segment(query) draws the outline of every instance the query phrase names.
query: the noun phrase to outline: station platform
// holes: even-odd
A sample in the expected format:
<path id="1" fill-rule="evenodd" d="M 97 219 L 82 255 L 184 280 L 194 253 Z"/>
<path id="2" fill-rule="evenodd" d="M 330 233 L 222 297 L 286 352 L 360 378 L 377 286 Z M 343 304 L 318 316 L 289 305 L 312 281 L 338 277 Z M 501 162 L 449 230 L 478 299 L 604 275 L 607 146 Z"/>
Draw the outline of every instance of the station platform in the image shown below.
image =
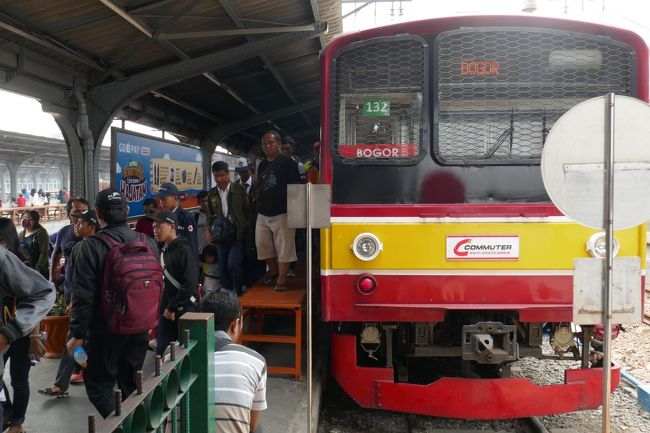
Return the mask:
<path id="1" fill-rule="evenodd" d="M 42 359 L 30 372 L 30 400 L 24 425 L 29 432 L 68 433 L 87 433 L 87 418 L 89 414 L 99 415 L 88 400 L 83 384 L 70 385 L 70 398 L 59 399 L 38 394 L 37 390 L 53 384 L 59 363 L 59 359 Z M 260 422 L 264 433 L 307 433 L 307 411 L 306 344 L 302 344 L 300 379 L 287 374 L 269 374 L 267 385 L 267 409 L 262 415 Z M 296 358 L 292 345 L 288 345 L 259 342 L 251 342 L 247 344 L 266 357 L 268 365 L 291 365 Z M 326 354 L 324 350 L 314 354 L 313 405 L 313 426 L 317 426 L 321 394 L 321 378 Z M 286 316 L 272 316 L 267 319 L 265 325 L 272 333 L 289 334 L 294 330 L 294 323 Z M 154 368 L 153 352 L 148 352 L 143 370 L 145 378 L 152 375 Z M 11 391 L 8 364 L 4 373 L 4 379 Z M 306 314 L 304 314 L 301 323 L 304 336 Z M 314 348 L 329 347 L 314 341 Z M 316 332 L 317 336 L 325 334 Z"/>
<path id="2" fill-rule="evenodd" d="M 59 399 L 38 394 L 36 390 L 52 385 L 58 368 L 59 360 L 42 359 L 30 372 L 30 385 L 31 395 L 24 426 L 29 432 L 66 433 L 87 433 L 87 418 L 89 414 L 99 415 L 89 401 L 83 384 L 71 385 L 69 398 Z M 268 408 L 263 414 L 260 421 L 264 433 L 303 433 L 307 431 L 307 416 L 306 381 L 303 374 L 303 380 L 296 380 L 292 378 L 269 376 L 267 384 L 267 398 Z M 149 371 L 145 371 L 145 376 L 152 374 L 154 361 L 151 351 L 144 366 L 149 366 Z M 11 391 L 8 365 L 5 369 L 4 379 Z M 319 380 L 314 378 L 314 391 L 320 390 Z M 315 395 L 315 403 L 321 395 L 319 391 Z M 307 367 L 303 364 L 304 374 Z"/>

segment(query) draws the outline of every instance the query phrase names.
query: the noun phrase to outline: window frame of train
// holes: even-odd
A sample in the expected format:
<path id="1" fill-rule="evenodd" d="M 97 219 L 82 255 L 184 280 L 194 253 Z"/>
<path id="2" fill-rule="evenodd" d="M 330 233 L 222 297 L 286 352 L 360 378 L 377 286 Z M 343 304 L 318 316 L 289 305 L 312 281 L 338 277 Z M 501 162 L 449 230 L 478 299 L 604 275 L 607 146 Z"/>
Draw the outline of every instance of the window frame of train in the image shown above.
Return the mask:
<path id="1" fill-rule="evenodd" d="M 431 111 L 429 106 L 431 85 L 430 72 L 430 46 L 422 36 L 409 34 L 374 38 L 356 42 L 340 50 L 333 56 L 330 80 L 330 131 L 331 135 L 330 150 L 333 160 L 338 163 L 348 165 L 392 165 L 407 166 L 415 165 L 425 158 L 430 148 L 430 119 Z M 347 87 L 352 87 L 350 78 L 358 78 L 360 72 L 353 70 L 345 71 L 347 75 L 340 71 L 341 65 L 346 55 L 354 56 L 356 52 L 378 44 L 397 44 L 410 41 L 417 42 L 422 50 L 422 61 L 417 66 L 422 76 L 422 82 L 405 91 L 394 86 L 369 88 L 354 92 L 339 92 L 340 80 L 348 79 Z M 386 119 L 393 123 L 390 125 L 393 143 L 369 144 L 352 142 L 348 143 L 348 139 L 356 138 L 359 127 L 364 125 L 359 123 L 359 118 L 369 119 L 368 123 L 379 125 L 382 121 L 387 124 Z M 366 101 L 388 101 L 390 111 L 386 113 L 368 113 L 364 106 Z M 399 139 L 405 125 L 419 126 L 419 136 L 410 143 L 401 143 Z M 347 126 L 350 119 L 354 120 L 353 131 Z M 341 148 L 348 152 L 348 157 L 341 153 Z M 382 67 L 390 74 L 390 66 Z M 401 117 L 406 111 L 407 117 Z"/>
<path id="2" fill-rule="evenodd" d="M 544 117 L 536 122 L 541 122 L 539 150 L 537 155 L 528 157 L 507 159 L 492 158 L 501 145 L 497 143 L 497 147 L 491 153 L 487 158 L 465 157 L 460 156 L 448 157 L 441 148 L 440 120 L 442 111 L 441 106 L 441 45 L 447 39 L 470 34 L 507 33 L 506 39 L 520 33 L 529 35 L 543 33 L 556 38 L 573 38 L 571 43 L 577 44 L 594 45 L 600 48 L 601 62 L 598 71 L 606 67 L 607 60 L 603 56 L 602 48 L 621 50 L 619 56 L 625 55 L 630 61 L 625 67 L 629 86 L 629 92 L 615 92 L 628 96 L 636 96 L 637 54 L 632 46 L 608 36 L 596 35 L 589 33 L 530 27 L 469 27 L 446 31 L 433 35 L 433 63 L 431 64 L 433 81 L 432 144 L 432 156 L 435 162 L 443 166 L 525 165 L 539 165 L 546 135 L 553 125 L 545 125 L 546 119 L 543 107 L 517 112 L 516 107 L 503 111 L 482 111 L 488 115 L 509 116 L 509 130 L 503 129 L 496 140 L 505 137 L 510 141 L 510 155 L 512 155 L 514 143 L 513 135 L 515 134 L 514 119 L 515 115 L 532 117 L 542 112 Z M 554 121 L 576 104 L 608 92 L 610 87 L 619 83 L 607 81 L 603 82 L 595 82 L 594 86 L 599 85 L 598 94 L 586 97 L 574 97 L 575 101 L 569 101 L 565 104 L 560 99 L 560 105 L 566 105 L 553 111 L 557 117 Z M 484 77 L 497 82 L 494 77 L 502 72 L 501 64 L 498 59 L 486 58 L 475 60 L 484 62 L 483 69 L 474 74 L 468 70 L 466 75 Z M 541 83 L 542 74 L 531 76 L 531 82 L 516 82 L 515 86 L 503 86 L 505 94 L 522 93 L 517 87 L 534 84 L 534 79 Z M 458 76 L 462 71 L 462 61 L 468 62 L 472 58 L 464 59 L 462 53 L 443 53 L 442 55 L 458 61 Z M 520 62 L 521 55 L 514 58 L 508 49 L 501 52 L 505 61 Z M 560 50 L 550 47 L 546 74 L 554 74 L 550 58 L 552 53 Z M 553 92 L 560 87 L 567 87 L 562 81 L 551 81 L 549 84 Z M 507 98 L 493 100 L 512 107 L 513 98 L 509 96 Z M 540 97 L 541 102 L 554 101 L 556 96 L 546 98 Z M 590 82 L 575 84 L 576 88 L 590 86 Z M 536 100 L 520 97 L 518 102 L 523 103 Z M 465 102 L 465 98 L 458 98 L 459 107 Z M 483 89 L 489 91 L 493 90 L 488 83 Z M 450 68 L 455 66 L 451 63 L 444 66 Z M 494 52 L 498 52 L 500 48 L 495 46 Z M 573 71 L 577 75 L 578 67 Z M 471 115 L 471 109 L 465 111 Z M 606 70 L 603 75 L 610 75 Z M 537 62 L 544 62 L 540 58 Z M 535 120 L 529 120 L 532 124 Z"/>

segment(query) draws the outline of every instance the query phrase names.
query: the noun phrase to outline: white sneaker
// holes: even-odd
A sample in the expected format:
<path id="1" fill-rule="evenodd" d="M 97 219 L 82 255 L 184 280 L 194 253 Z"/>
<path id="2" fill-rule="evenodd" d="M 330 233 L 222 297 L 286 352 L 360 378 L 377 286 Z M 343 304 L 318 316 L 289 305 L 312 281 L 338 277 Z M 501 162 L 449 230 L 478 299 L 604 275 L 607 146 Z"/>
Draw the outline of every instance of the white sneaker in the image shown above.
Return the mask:
<path id="1" fill-rule="evenodd" d="M 295 277 L 296 275 L 295 276 L 295 272 L 294 270 L 290 268 L 287 273 L 286 277 L 291 278 Z"/>

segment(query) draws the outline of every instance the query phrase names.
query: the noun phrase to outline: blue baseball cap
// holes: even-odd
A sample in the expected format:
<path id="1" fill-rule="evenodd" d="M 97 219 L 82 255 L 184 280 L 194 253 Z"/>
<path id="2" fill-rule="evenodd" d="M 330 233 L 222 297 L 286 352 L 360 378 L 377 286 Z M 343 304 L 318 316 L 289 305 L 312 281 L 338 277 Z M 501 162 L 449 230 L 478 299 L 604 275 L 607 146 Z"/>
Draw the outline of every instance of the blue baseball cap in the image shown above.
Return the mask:
<path id="1" fill-rule="evenodd" d="M 158 192 L 155 194 L 155 198 L 160 198 L 168 196 L 180 196 L 180 193 L 178 189 L 175 184 L 168 182 L 162 184 L 159 188 Z"/>

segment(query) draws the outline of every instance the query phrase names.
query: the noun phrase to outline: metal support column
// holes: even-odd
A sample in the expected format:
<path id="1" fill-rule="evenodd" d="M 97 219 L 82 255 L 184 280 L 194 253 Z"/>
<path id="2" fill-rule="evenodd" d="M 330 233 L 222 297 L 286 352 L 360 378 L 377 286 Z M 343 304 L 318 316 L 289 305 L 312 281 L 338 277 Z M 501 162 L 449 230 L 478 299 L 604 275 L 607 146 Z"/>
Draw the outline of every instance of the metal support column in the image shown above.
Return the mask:
<path id="1" fill-rule="evenodd" d="M 306 187 L 306 236 L 306 263 L 307 303 L 307 393 L 308 407 L 307 432 L 313 433 L 312 419 L 313 401 L 312 395 L 313 387 L 313 329 L 312 322 L 313 318 L 312 307 L 313 285 L 312 246 L 312 227 L 311 206 L 312 184 L 307 182 Z"/>
<path id="2" fill-rule="evenodd" d="M 65 188 L 69 190 L 70 188 L 70 165 L 66 164 L 65 164 L 58 167 L 61 175 L 61 188 Z"/>
<path id="3" fill-rule="evenodd" d="M 604 202 L 604 220 L 606 231 L 606 273 L 604 293 L 603 322 L 604 326 L 603 335 L 603 394 L 602 417 L 602 433 L 610 433 L 611 403 L 611 355 L 612 301 L 613 267 L 614 257 L 613 253 L 614 211 L 614 168 L 615 158 L 614 154 L 615 138 L 615 95 L 611 92 L 607 97 L 607 106 L 605 128 L 605 160 L 606 174 Z"/>
<path id="4" fill-rule="evenodd" d="M 9 172 L 10 178 L 10 197 L 18 198 L 19 189 L 18 188 L 18 171 L 20 167 L 20 164 L 9 162 L 7 162 L 7 167 Z"/>
<path id="5" fill-rule="evenodd" d="M 52 104 L 42 103 L 42 108 L 44 112 L 51 114 L 61 131 L 67 146 L 70 163 L 68 170 L 69 176 L 69 189 L 72 197 L 77 197 L 85 196 L 85 184 L 86 180 L 84 174 L 84 152 L 75 128 L 76 116 L 76 112 Z M 86 197 L 90 200 L 95 197 Z"/>

